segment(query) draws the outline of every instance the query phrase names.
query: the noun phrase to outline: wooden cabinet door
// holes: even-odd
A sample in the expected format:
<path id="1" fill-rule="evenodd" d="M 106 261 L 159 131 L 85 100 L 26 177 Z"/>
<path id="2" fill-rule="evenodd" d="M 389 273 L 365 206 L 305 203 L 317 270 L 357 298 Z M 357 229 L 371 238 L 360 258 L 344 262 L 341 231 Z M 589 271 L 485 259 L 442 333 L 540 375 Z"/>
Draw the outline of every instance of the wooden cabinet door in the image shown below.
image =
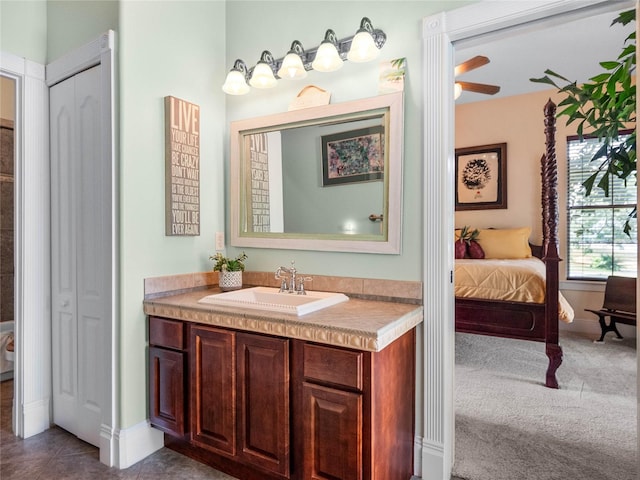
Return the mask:
<path id="1" fill-rule="evenodd" d="M 235 332 L 209 327 L 195 327 L 191 328 L 190 341 L 191 409 L 191 433 L 192 442 L 199 446 L 229 455 L 236 455 L 236 394 L 235 355 Z"/>
<path id="2" fill-rule="evenodd" d="M 239 451 L 238 456 L 242 461 L 289 478 L 290 465 L 290 421 L 289 388 L 290 384 L 289 363 L 289 340 L 251 334 L 237 333 L 237 340 L 238 426 Z"/>
<path id="3" fill-rule="evenodd" d="M 152 425 L 170 434 L 180 437 L 185 436 L 185 397 L 186 393 L 185 389 L 184 362 L 185 364 L 184 353 L 150 346 L 149 350 L 150 366 L 149 376 L 150 388 L 150 421 Z"/>
<path id="4" fill-rule="evenodd" d="M 362 480 L 362 394 L 329 388 L 305 382 L 302 387 L 303 445 L 303 478 L 310 480 Z"/>

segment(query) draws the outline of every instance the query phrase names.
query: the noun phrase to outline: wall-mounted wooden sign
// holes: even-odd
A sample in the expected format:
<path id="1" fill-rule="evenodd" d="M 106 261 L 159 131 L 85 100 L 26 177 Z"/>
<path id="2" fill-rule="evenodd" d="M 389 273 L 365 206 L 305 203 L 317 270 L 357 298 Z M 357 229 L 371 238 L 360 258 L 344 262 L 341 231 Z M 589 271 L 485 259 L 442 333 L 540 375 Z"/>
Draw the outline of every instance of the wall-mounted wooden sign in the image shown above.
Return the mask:
<path id="1" fill-rule="evenodd" d="M 166 235 L 177 236 L 191 236 L 200 235 L 200 111 L 199 106 L 168 95 L 165 99 L 165 162 L 166 166 L 165 185 Z"/>

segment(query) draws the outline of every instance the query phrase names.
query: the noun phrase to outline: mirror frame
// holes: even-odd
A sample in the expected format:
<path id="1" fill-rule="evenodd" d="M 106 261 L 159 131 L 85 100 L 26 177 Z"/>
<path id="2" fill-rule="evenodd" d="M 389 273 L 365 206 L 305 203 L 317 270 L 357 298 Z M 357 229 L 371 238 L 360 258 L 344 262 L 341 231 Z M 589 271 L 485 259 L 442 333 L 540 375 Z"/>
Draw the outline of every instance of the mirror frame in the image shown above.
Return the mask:
<path id="1" fill-rule="evenodd" d="M 403 128 L 404 120 L 402 91 L 354 101 L 307 108 L 260 117 L 231 122 L 230 137 L 230 186 L 231 204 L 230 208 L 231 246 L 244 247 L 388 254 L 399 254 L 401 250 L 403 153 Z M 245 135 L 261 131 L 315 124 L 334 123 L 335 119 L 341 117 L 355 119 L 369 111 L 388 109 L 386 124 L 386 147 L 389 157 L 385 167 L 385 182 L 388 188 L 385 200 L 385 211 L 387 234 L 385 239 L 382 235 L 381 240 L 359 239 L 358 235 L 336 234 L 265 233 L 240 234 L 241 219 L 242 191 L 241 185 L 242 153 L 243 139 Z"/>

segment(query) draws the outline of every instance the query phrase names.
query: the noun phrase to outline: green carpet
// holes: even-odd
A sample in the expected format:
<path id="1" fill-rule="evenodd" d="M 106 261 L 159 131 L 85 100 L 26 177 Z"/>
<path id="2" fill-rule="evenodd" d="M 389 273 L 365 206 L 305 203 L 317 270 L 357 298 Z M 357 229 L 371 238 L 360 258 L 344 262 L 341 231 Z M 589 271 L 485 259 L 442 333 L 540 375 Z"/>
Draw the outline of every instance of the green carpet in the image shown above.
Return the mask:
<path id="1" fill-rule="evenodd" d="M 618 342 L 607 337 L 605 344 L 594 344 L 590 335 L 561 331 L 560 343 L 564 351 L 564 360 L 557 373 L 560 391 L 543 387 L 547 362 L 542 343 L 456 333 L 456 368 L 455 372 L 456 418 L 456 456 L 453 471 L 454 476 L 466 480 L 630 480 L 637 479 L 636 346 L 634 337 Z"/>

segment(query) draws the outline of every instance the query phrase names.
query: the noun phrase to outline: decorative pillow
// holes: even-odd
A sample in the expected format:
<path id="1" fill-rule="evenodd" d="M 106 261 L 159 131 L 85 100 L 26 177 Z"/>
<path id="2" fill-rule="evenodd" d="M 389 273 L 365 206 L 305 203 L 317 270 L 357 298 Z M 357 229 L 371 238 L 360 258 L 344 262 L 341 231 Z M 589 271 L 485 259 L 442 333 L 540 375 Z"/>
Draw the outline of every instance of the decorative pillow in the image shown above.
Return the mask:
<path id="1" fill-rule="evenodd" d="M 532 254 L 529 242 L 529 237 L 532 231 L 528 226 L 514 229 L 481 229 L 477 241 L 483 249 L 486 259 L 513 259 L 530 258 Z"/>
<path id="2" fill-rule="evenodd" d="M 483 259 L 485 258 L 485 254 L 481 246 L 478 242 L 477 240 L 471 240 L 469 244 L 468 245 L 467 249 L 469 257 L 473 259 Z"/>

